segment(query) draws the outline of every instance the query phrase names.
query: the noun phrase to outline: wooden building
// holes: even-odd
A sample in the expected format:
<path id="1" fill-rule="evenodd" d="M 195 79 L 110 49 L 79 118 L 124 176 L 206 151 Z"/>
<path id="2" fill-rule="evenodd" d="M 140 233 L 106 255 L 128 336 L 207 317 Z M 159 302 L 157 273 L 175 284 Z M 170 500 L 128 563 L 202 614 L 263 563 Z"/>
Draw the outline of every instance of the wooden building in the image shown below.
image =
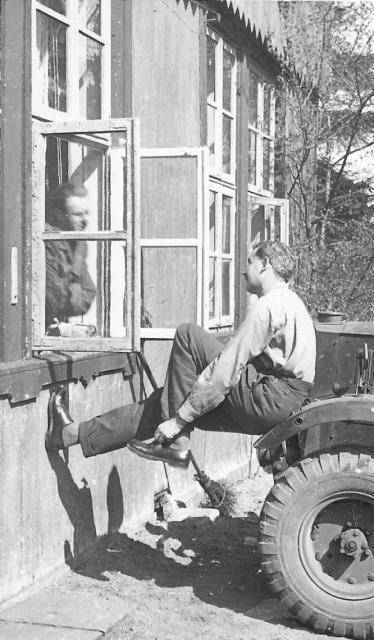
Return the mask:
<path id="1" fill-rule="evenodd" d="M 66 385 L 70 411 L 77 422 L 137 398 L 149 390 L 135 353 L 142 349 L 158 382 L 161 386 L 175 326 L 190 320 L 224 336 L 233 331 L 245 314 L 248 299 L 240 276 L 252 240 L 275 237 L 288 241 L 288 202 L 274 196 L 274 148 L 276 136 L 275 87 L 282 45 L 277 2 L 250 0 L 1 0 L 1 124 L 0 309 L 0 486 L 0 602 L 5 602 L 94 543 L 98 536 L 143 520 L 153 511 L 155 494 L 169 485 L 177 497 L 193 499 L 196 492 L 192 471 L 169 470 L 167 478 L 162 464 L 143 461 L 124 450 L 85 460 L 78 446 L 59 456 L 47 456 L 44 446 L 48 401 L 53 384 Z M 96 288 L 96 297 L 85 316 L 71 318 L 59 336 L 45 323 L 46 249 L 47 243 L 81 240 L 87 244 L 87 264 Z M 199 463 L 213 476 L 251 474 L 252 440 L 244 435 L 208 434 L 194 431 L 193 448 Z M 67 180 L 84 183 L 90 195 L 90 221 L 85 231 L 52 230 L 46 225 L 48 198 L 54 189 Z"/>

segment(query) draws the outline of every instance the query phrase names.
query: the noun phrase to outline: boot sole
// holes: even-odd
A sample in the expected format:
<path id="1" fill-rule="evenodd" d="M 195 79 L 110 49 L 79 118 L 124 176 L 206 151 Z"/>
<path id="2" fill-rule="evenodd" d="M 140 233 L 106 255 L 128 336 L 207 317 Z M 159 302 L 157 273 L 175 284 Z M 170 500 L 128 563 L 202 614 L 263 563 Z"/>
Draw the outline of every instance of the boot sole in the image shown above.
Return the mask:
<path id="1" fill-rule="evenodd" d="M 166 459 L 161 457 L 159 458 L 152 454 L 148 454 L 148 453 L 131 448 L 131 446 L 126 447 L 133 453 L 145 459 L 152 461 L 157 461 L 165 463 L 173 467 L 181 469 L 187 469 L 189 465 L 190 459 L 189 455 L 186 460 L 178 461 L 174 461 Z"/>

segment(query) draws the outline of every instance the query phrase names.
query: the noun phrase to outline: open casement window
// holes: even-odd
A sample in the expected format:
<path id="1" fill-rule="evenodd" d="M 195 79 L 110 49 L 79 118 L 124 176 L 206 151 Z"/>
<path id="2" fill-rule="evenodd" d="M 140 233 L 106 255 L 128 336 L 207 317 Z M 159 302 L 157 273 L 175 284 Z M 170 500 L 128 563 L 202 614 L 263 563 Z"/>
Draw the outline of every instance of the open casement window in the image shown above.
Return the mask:
<path id="1" fill-rule="evenodd" d="M 203 323 L 203 223 L 205 211 L 204 185 L 208 185 L 207 172 L 207 150 L 200 148 L 184 148 L 164 149 L 141 149 L 141 323 L 140 336 L 146 338 L 173 338 L 177 325 L 183 322 Z"/>
<path id="2" fill-rule="evenodd" d="M 235 230 L 235 190 L 211 181 L 209 185 L 209 225 L 206 225 L 205 247 L 209 247 L 208 268 L 206 279 L 209 283 L 208 327 L 219 327 L 232 326 L 234 319 L 234 260 Z"/>
<path id="3" fill-rule="evenodd" d="M 247 227 L 251 229 L 251 236 L 248 240 L 248 247 L 261 241 L 272 240 L 280 241 L 289 245 L 289 202 L 285 199 L 270 198 L 257 196 L 250 196 L 248 203 L 248 210 L 251 217 L 251 224 Z"/>
<path id="4" fill-rule="evenodd" d="M 137 349 L 139 345 L 140 304 L 139 271 L 139 200 L 138 121 L 134 119 L 114 119 L 106 121 L 98 120 L 81 123 L 33 122 L 33 349 L 40 350 L 85 351 L 124 351 Z"/>

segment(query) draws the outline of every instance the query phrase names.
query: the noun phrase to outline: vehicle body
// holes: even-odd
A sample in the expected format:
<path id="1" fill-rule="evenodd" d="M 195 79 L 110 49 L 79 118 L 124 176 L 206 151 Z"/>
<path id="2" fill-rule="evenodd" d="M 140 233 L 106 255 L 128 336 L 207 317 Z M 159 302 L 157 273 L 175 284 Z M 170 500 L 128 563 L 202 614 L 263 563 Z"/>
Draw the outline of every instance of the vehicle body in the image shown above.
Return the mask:
<path id="1" fill-rule="evenodd" d="M 271 468 L 275 482 L 265 501 L 261 515 L 259 544 L 264 574 L 290 614 L 304 624 L 319 632 L 359 639 L 374 638 L 374 323 L 354 322 L 331 326 L 317 326 L 317 361 L 316 382 L 312 398 L 296 413 L 260 438 L 256 443 L 260 465 Z"/>

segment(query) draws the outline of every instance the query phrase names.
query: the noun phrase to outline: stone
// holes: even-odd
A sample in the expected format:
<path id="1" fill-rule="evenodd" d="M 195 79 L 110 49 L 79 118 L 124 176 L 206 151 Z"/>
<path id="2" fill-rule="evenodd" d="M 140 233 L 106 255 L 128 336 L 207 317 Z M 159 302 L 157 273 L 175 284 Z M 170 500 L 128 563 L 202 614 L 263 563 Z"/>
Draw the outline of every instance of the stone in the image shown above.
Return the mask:
<path id="1" fill-rule="evenodd" d="M 168 522 L 173 522 L 182 521 L 187 519 L 191 519 L 194 525 L 205 524 L 207 519 L 213 522 L 220 516 L 218 509 L 199 507 L 194 507 L 192 508 L 179 508 L 171 512 L 167 519 Z"/>

